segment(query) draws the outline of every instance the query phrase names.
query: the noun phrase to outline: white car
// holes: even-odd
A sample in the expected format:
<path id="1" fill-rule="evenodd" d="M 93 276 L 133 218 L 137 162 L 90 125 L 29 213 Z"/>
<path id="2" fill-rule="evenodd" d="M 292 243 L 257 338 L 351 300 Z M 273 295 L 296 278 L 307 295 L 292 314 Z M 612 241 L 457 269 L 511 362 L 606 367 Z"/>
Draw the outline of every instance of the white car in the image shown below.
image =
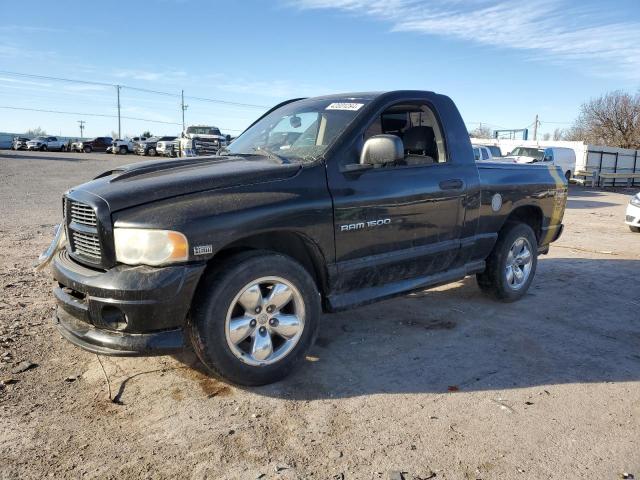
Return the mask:
<path id="1" fill-rule="evenodd" d="M 631 231 L 636 233 L 640 233 L 640 193 L 639 193 L 632 197 L 631 198 L 629 204 L 626 211 L 626 215 L 625 222 L 629 227 Z"/>
<path id="2" fill-rule="evenodd" d="M 540 162 L 553 164 L 560 167 L 568 182 L 575 171 L 576 160 L 575 153 L 572 149 L 560 147 L 549 147 L 544 149 L 533 147 L 518 147 L 505 157 L 505 160 L 517 163 L 523 163 L 527 164 Z"/>
<path id="3" fill-rule="evenodd" d="M 158 155 L 163 156 L 176 156 L 178 149 L 178 142 L 177 138 L 176 140 L 166 141 L 158 141 L 156 145 L 156 151 Z"/>
<path id="4" fill-rule="evenodd" d="M 111 148 L 112 148 L 110 153 L 119 154 L 126 154 L 134 151 L 134 143 L 144 141 L 148 138 L 144 137 L 132 137 L 134 138 L 118 139 L 114 140 Z"/>
<path id="5" fill-rule="evenodd" d="M 61 141 L 56 137 L 40 136 L 30 140 L 26 144 L 27 150 L 33 150 L 46 151 L 51 150 L 66 151 L 66 142 Z"/>
<path id="6" fill-rule="evenodd" d="M 493 160 L 493 155 L 491 151 L 487 146 L 481 145 L 472 145 L 475 161 L 489 161 Z"/>

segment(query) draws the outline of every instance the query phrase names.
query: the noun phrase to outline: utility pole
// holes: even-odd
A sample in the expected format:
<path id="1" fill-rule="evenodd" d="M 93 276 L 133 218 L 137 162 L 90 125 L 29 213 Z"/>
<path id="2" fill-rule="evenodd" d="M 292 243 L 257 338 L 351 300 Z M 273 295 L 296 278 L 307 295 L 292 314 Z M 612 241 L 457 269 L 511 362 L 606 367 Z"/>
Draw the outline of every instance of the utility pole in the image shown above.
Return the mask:
<path id="1" fill-rule="evenodd" d="M 185 105 L 184 100 L 184 90 L 181 90 L 181 100 L 182 120 L 182 130 L 184 133 L 185 127 L 185 111 L 188 107 L 188 105 Z"/>
<path id="2" fill-rule="evenodd" d="M 539 122 L 539 117 L 537 113 L 535 117 L 535 118 L 533 134 L 533 140 L 536 141 L 537 141 L 537 134 Z"/>
<path id="3" fill-rule="evenodd" d="M 79 120 L 78 122 L 80 127 L 80 137 L 81 139 L 83 138 L 84 124 L 87 123 L 83 120 Z"/>
<path id="4" fill-rule="evenodd" d="M 121 114 L 120 109 L 121 111 L 120 104 L 120 91 L 121 87 L 120 85 L 116 85 L 117 97 L 117 101 L 118 121 L 118 138 L 120 139 L 122 138 L 121 131 Z"/>

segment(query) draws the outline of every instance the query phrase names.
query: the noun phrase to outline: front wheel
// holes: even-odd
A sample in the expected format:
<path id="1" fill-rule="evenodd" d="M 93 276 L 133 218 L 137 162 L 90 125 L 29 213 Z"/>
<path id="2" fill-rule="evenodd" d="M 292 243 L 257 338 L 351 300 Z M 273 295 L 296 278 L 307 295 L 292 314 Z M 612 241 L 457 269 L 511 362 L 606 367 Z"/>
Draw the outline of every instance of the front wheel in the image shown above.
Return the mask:
<path id="1" fill-rule="evenodd" d="M 41 146 L 40 151 L 46 152 L 48 149 L 46 145 L 42 145 L 44 146 Z"/>
<path id="2" fill-rule="evenodd" d="M 320 296 L 314 281 L 304 267 L 292 259 L 283 255 L 266 251 L 256 251 L 239 254 L 207 273 L 198 289 L 192 310 L 191 337 L 195 352 L 213 374 L 241 385 L 261 385 L 275 382 L 287 376 L 302 359 L 315 340 L 320 312 Z"/>
<path id="3" fill-rule="evenodd" d="M 119 149 L 119 153 L 123 155 L 127 154 L 128 152 L 128 148 L 125 146 L 121 146 Z"/>
<path id="4" fill-rule="evenodd" d="M 157 152 L 155 148 L 151 147 L 150 149 L 149 147 L 148 154 L 150 156 L 156 156 Z"/>
<path id="5" fill-rule="evenodd" d="M 477 275 L 477 282 L 482 291 L 501 301 L 512 302 L 522 298 L 527 292 L 533 280 L 537 266 L 537 240 L 535 234 L 529 225 L 522 223 L 510 223 L 505 226 L 501 232 L 494 248 L 486 261 L 486 268 L 484 272 Z"/>
<path id="6" fill-rule="evenodd" d="M 65 145 L 63 145 L 60 147 L 60 151 L 62 152 L 66 152 L 66 150 L 67 150 Z"/>
<path id="7" fill-rule="evenodd" d="M 92 149 L 90 146 L 85 146 L 83 149 L 84 153 L 91 153 Z"/>

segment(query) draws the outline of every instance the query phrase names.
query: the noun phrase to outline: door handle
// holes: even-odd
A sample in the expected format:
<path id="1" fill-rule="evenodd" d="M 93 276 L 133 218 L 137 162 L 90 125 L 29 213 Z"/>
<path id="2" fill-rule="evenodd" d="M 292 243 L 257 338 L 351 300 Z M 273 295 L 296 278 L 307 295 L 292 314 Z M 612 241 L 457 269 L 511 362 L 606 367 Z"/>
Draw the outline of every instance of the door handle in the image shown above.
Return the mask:
<path id="1" fill-rule="evenodd" d="M 462 179 L 450 179 L 448 180 L 444 180 L 439 182 L 439 186 L 441 190 L 460 190 L 464 187 L 464 183 Z"/>

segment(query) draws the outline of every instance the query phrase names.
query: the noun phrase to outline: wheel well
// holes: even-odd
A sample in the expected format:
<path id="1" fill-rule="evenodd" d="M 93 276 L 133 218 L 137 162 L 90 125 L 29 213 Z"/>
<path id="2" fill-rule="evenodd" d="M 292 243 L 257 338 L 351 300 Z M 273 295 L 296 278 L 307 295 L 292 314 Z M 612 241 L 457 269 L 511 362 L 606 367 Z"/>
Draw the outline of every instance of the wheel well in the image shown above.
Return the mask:
<path id="1" fill-rule="evenodd" d="M 302 235 L 293 232 L 281 231 L 263 233 L 239 239 L 228 245 L 214 255 L 209 261 L 210 266 L 222 260 L 241 252 L 251 250 L 267 250 L 283 254 L 292 258 L 300 263 L 312 277 L 321 293 L 326 294 L 328 290 L 328 280 L 326 266 L 326 261 L 320 250 L 315 243 Z"/>
<path id="2" fill-rule="evenodd" d="M 528 206 L 522 206 L 515 209 L 508 216 L 503 227 L 510 223 L 524 223 L 529 225 L 534 232 L 539 243 L 542 230 L 542 222 L 543 216 L 542 211 L 539 207 L 530 205 Z"/>

